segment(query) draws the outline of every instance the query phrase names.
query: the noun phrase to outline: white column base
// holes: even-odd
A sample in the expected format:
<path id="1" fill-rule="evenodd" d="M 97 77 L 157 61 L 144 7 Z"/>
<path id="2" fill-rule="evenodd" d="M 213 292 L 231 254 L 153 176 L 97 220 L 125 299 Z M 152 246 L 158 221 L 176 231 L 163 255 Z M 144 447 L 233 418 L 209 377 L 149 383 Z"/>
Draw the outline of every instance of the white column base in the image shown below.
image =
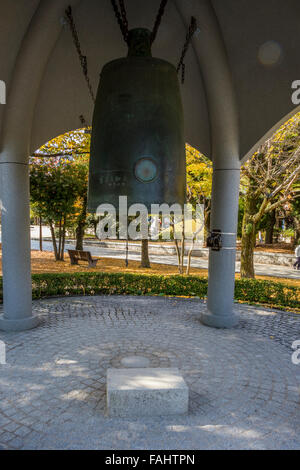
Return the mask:
<path id="1" fill-rule="evenodd" d="M 23 331 L 35 328 L 39 325 L 39 318 L 36 316 L 27 317 L 23 319 L 11 319 L 11 320 L 4 317 L 4 315 L 0 315 L 0 330 L 5 331 L 17 332 L 18 331 Z"/>
<path id="2" fill-rule="evenodd" d="M 238 324 L 238 317 L 234 314 L 231 313 L 227 315 L 217 315 L 213 313 L 207 312 L 202 314 L 201 318 L 201 322 L 205 325 L 210 327 L 221 328 L 232 328 Z"/>

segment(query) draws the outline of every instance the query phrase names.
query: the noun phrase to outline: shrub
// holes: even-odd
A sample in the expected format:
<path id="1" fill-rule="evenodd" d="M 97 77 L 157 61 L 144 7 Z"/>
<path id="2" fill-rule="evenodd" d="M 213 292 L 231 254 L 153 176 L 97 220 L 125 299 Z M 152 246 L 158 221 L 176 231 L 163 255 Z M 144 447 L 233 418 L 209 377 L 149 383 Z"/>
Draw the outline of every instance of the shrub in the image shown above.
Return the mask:
<path id="1" fill-rule="evenodd" d="M 267 304 L 280 307 L 289 307 L 299 309 L 300 307 L 300 288 L 298 287 L 283 283 L 266 280 L 244 279 L 238 279 L 235 284 L 235 299 L 237 300 L 254 303 Z"/>
<path id="2" fill-rule="evenodd" d="M 204 299 L 207 294 L 207 279 L 194 276 L 173 276 L 134 274 L 87 272 L 82 273 L 36 274 L 32 275 L 33 299 L 39 299 L 52 296 L 97 295 L 155 295 L 188 296 Z M 245 279 L 237 279 L 235 286 L 235 299 L 238 301 L 261 304 L 266 304 L 277 307 L 300 309 L 300 291 L 298 287 L 272 281 Z M 0 278 L 0 300 L 2 300 L 2 278 Z"/>

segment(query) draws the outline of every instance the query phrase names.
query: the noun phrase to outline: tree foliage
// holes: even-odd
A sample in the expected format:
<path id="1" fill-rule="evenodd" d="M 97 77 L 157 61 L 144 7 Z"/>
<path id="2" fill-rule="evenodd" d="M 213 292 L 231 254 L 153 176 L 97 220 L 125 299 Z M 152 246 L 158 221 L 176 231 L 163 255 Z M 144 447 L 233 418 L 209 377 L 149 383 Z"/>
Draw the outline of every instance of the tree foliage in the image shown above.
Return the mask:
<path id="1" fill-rule="evenodd" d="M 300 154 L 300 112 L 294 116 L 286 123 L 269 139 L 265 142 L 243 167 L 242 171 L 241 190 L 241 194 L 244 199 L 244 214 L 242 226 L 242 239 L 241 272 L 242 277 L 254 277 L 253 253 L 258 225 L 264 215 L 270 213 L 276 209 L 287 207 L 299 196 Z"/>
<path id="2" fill-rule="evenodd" d="M 186 145 L 186 161 L 187 183 L 187 195 L 190 203 L 204 202 L 210 200 L 211 195 L 212 181 L 212 165 L 211 161 L 198 151 L 194 148 L 187 144 Z"/>
<path id="3" fill-rule="evenodd" d="M 31 202 L 34 213 L 45 220 L 49 225 L 51 231 L 55 256 L 57 260 L 64 260 L 64 248 L 66 231 L 68 227 L 78 228 L 79 224 L 84 225 L 86 217 L 86 206 L 90 134 L 85 134 L 83 130 L 79 130 L 60 136 L 44 145 L 30 160 L 30 180 Z"/>

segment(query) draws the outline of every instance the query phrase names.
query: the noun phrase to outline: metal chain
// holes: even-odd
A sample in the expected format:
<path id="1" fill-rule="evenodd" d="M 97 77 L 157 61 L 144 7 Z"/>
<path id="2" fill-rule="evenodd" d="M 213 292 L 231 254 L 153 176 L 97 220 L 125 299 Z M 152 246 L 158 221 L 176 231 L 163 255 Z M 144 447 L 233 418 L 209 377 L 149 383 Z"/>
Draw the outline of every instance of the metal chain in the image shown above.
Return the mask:
<path id="1" fill-rule="evenodd" d="M 185 67 L 184 60 L 190 44 L 193 37 L 197 29 L 197 22 L 195 18 L 191 16 L 191 22 L 186 36 L 186 40 L 183 49 L 180 60 L 177 67 L 177 72 L 178 74 L 181 68 L 182 70 L 182 83 L 184 83 L 185 79 Z"/>
<path id="2" fill-rule="evenodd" d="M 121 30 L 121 32 L 126 43 L 128 43 L 128 23 L 124 0 L 119 0 L 119 7 L 116 0 L 111 0 L 111 2 L 116 18 Z M 153 43 L 157 35 L 157 34 L 168 0 L 162 0 L 160 6 L 155 22 L 153 30 L 151 34 L 151 44 Z"/>
<path id="3" fill-rule="evenodd" d="M 168 0 L 162 0 L 160 6 L 155 22 L 153 30 L 151 36 L 151 44 L 155 41 L 159 27 L 160 27 L 161 21 L 165 11 L 165 8 L 168 2 Z"/>
<path id="4" fill-rule="evenodd" d="M 181 77 L 181 81 L 183 85 L 185 81 L 185 67 L 186 69 L 185 63 L 182 63 L 181 68 L 182 72 Z"/>
<path id="5" fill-rule="evenodd" d="M 124 0 L 119 0 L 120 8 L 120 10 L 124 26 L 126 30 L 128 36 L 128 25 L 127 14 L 126 12 Z"/>
<path id="6" fill-rule="evenodd" d="M 91 134 L 92 132 L 91 133 L 91 128 L 89 127 L 85 118 L 84 115 L 80 115 L 79 118 L 80 121 L 82 126 L 84 129 L 84 133 L 87 134 Z"/>
<path id="7" fill-rule="evenodd" d="M 119 0 L 120 7 L 120 11 L 116 1 L 117 0 L 111 0 L 112 6 L 114 10 L 115 14 L 116 17 L 121 30 L 121 32 L 126 43 L 128 42 L 128 24 L 124 1 L 123 0 Z"/>
<path id="8" fill-rule="evenodd" d="M 69 6 L 66 10 L 65 12 L 66 18 L 69 24 L 73 39 L 75 47 L 77 51 L 79 58 L 82 70 L 87 84 L 90 95 L 94 103 L 95 103 L 95 97 L 90 80 L 88 74 L 88 70 L 87 57 L 84 55 L 82 53 L 81 47 L 78 34 L 74 20 L 71 6 Z"/>
<path id="9" fill-rule="evenodd" d="M 83 115 L 80 115 L 79 118 L 80 121 L 82 126 L 85 128 L 89 127 L 88 126 L 86 121 Z"/>

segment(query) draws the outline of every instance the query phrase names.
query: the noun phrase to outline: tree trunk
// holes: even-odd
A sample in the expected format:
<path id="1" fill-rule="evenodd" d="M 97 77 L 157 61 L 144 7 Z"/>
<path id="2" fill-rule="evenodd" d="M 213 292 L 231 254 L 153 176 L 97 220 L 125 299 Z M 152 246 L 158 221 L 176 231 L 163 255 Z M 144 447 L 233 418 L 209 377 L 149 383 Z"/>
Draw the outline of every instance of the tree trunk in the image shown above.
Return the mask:
<path id="1" fill-rule="evenodd" d="M 269 214 L 267 216 L 266 235 L 265 242 L 267 244 L 272 244 L 273 242 L 274 227 L 276 222 L 276 211 L 274 210 Z"/>
<path id="2" fill-rule="evenodd" d="M 78 250 L 83 251 L 83 242 L 85 230 L 85 222 L 79 221 L 77 226 L 76 229 L 76 245 L 75 249 Z"/>
<path id="3" fill-rule="evenodd" d="M 149 268 L 151 267 L 150 264 L 148 246 L 148 239 L 143 239 L 141 243 L 141 263 L 140 267 L 143 268 Z"/>
<path id="4" fill-rule="evenodd" d="M 294 240 L 294 245 L 295 247 L 299 244 L 300 240 L 300 218 L 299 220 L 296 216 L 294 219 L 294 229 L 295 233 Z"/>
<path id="5" fill-rule="evenodd" d="M 196 231 L 193 235 L 192 242 L 190 246 L 188 254 L 187 261 L 186 275 L 188 275 L 190 274 L 191 262 L 192 254 L 194 249 L 194 245 L 199 231 Z"/>
<path id="6" fill-rule="evenodd" d="M 39 221 L 39 243 L 40 251 L 43 252 L 43 242 L 42 225 L 42 219 L 40 216 Z"/>
<path id="7" fill-rule="evenodd" d="M 176 250 L 178 264 L 178 268 L 179 274 L 183 274 L 182 267 L 182 260 L 181 262 L 182 252 L 181 247 L 180 247 L 177 239 L 175 235 L 174 219 L 171 219 L 170 227 L 171 227 L 173 235 L 174 242 Z"/>
<path id="8" fill-rule="evenodd" d="M 129 261 L 128 262 L 129 246 L 128 239 L 127 237 L 125 244 L 125 266 L 128 267 Z"/>
<path id="9" fill-rule="evenodd" d="M 242 278 L 255 278 L 254 263 L 254 250 L 256 238 L 256 224 L 253 219 L 256 214 L 257 210 L 256 209 L 257 203 L 256 199 L 249 194 L 250 190 L 246 195 L 242 228 L 241 253 L 241 264 L 240 273 Z"/>
<path id="10" fill-rule="evenodd" d="M 55 230 L 52 222 L 49 222 L 50 229 L 51 233 L 53 246 L 55 259 L 57 261 L 59 260 L 57 246 L 56 238 L 55 234 Z"/>
<path id="11" fill-rule="evenodd" d="M 182 232 L 181 249 L 181 271 L 182 275 L 184 271 L 184 267 L 185 249 L 185 239 L 184 224 L 184 220 L 183 218 L 182 227 Z"/>
<path id="12" fill-rule="evenodd" d="M 64 261 L 64 252 L 65 244 L 66 226 L 66 218 L 64 217 L 63 221 L 61 237 L 61 248 L 60 257 L 60 261 Z"/>
<path id="13" fill-rule="evenodd" d="M 210 228 L 210 211 L 211 213 L 210 204 L 211 206 L 210 201 L 205 201 L 204 208 L 204 232 L 203 247 L 206 248 L 207 246 L 207 239 L 209 234 Z"/>
<path id="14" fill-rule="evenodd" d="M 191 274 L 190 273 L 191 261 L 192 254 L 194 247 L 195 238 L 194 236 L 188 253 L 187 263 L 186 274 L 187 275 Z"/>
<path id="15" fill-rule="evenodd" d="M 59 223 L 58 240 L 58 247 L 57 245 L 57 241 L 55 233 L 55 226 L 53 222 L 49 222 L 51 233 L 53 245 L 55 260 L 58 261 L 64 261 L 64 250 L 65 244 L 66 224 L 66 220 L 65 218 L 61 218 Z"/>
<path id="16" fill-rule="evenodd" d="M 179 274 L 182 274 L 181 265 L 181 247 L 180 249 L 178 241 L 175 237 L 174 240 L 177 255 L 178 267 Z"/>
<path id="17" fill-rule="evenodd" d="M 59 225 L 59 234 L 58 239 L 59 237 L 58 244 L 58 260 L 61 260 L 61 252 L 62 236 L 62 218 L 60 218 Z"/>
<path id="18" fill-rule="evenodd" d="M 240 273 L 242 278 L 255 278 L 254 263 L 254 259 L 253 261 L 254 255 L 255 239 L 256 233 L 255 228 L 249 233 L 243 233 L 241 247 L 241 264 Z"/>
<path id="19" fill-rule="evenodd" d="M 83 249 L 83 242 L 85 230 L 87 213 L 87 195 L 86 195 L 83 200 L 83 206 L 78 218 L 76 230 L 76 250 L 78 250 L 82 251 Z"/>

